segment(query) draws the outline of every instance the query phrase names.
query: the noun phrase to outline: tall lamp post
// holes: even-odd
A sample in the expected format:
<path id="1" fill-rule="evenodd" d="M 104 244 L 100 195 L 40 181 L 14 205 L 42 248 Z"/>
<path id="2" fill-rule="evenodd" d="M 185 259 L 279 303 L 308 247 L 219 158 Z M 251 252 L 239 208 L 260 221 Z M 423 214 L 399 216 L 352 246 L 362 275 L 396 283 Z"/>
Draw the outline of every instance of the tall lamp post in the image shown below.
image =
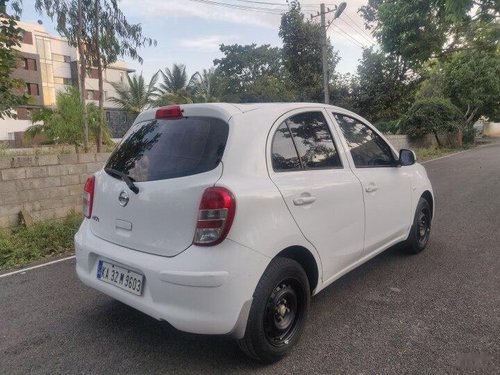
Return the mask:
<path id="1" fill-rule="evenodd" d="M 315 15 L 311 15 L 311 18 L 317 17 L 319 15 L 321 18 L 321 27 L 322 31 L 321 35 L 322 57 L 322 64 L 324 100 L 325 104 L 329 104 L 329 74 L 328 57 L 327 34 L 327 30 L 333 21 L 337 18 L 342 14 L 346 7 L 346 2 L 342 2 L 332 10 L 325 8 L 325 4 L 323 3 L 320 4 L 320 10 L 319 14 Z M 334 11 L 334 17 L 327 25 L 326 20 L 326 14 Z"/>

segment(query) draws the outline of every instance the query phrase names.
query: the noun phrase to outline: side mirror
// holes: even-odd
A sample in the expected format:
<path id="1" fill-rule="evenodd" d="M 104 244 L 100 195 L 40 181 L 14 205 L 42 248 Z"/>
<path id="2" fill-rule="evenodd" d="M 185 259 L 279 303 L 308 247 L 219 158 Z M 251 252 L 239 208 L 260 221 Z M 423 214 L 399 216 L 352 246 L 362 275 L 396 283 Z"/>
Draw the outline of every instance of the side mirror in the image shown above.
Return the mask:
<path id="1" fill-rule="evenodd" d="M 400 151 L 399 158 L 399 162 L 401 166 L 410 166 L 416 163 L 416 157 L 415 153 L 411 150 L 405 149 L 401 149 Z"/>

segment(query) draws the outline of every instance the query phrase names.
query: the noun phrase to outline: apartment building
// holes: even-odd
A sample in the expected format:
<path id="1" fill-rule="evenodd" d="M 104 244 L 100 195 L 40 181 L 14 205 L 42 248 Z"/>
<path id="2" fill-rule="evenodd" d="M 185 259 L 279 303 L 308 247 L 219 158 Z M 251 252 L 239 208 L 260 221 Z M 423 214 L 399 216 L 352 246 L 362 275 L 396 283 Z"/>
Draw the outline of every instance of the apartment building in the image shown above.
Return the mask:
<path id="1" fill-rule="evenodd" d="M 66 40 L 58 36 L 50 35 L 41 24 L 22 22 L 18 22 L 19 27 L 24 30 L 22 43 L 20 49 L 20 59 L 17 67 L 12 73 L 12 77 L 21 79 L 26 82 L 25 92 L 31 97 L 28 105 L 16 109 L 17 119 L 9 118 L 0 120 L 0 141 L 8 141 L 12 144 L 31 124 L 29 116 L 31 110 L 45 106 L 55 105 L 57 93 L 64 90 L 68 85 L 78 85 L 78 77 L 79 66 L 77 49 L 69 46 Z M 134 71 L 127 68 L 126 63 L 118 60 L 104 71 L 104 104 L 106 120 L 112 131 L 114 137 L 121 137 L 133 121 L 127 113 L 119 109 L 109 99 L 117 94 L 110 82 L 119 82 L 127 85 L 127 74 Z M 97 69 L 91 67 L 88 71 L 85 96 L 88 102 L 98 104 L 99 94 L 98 88 Z"/>

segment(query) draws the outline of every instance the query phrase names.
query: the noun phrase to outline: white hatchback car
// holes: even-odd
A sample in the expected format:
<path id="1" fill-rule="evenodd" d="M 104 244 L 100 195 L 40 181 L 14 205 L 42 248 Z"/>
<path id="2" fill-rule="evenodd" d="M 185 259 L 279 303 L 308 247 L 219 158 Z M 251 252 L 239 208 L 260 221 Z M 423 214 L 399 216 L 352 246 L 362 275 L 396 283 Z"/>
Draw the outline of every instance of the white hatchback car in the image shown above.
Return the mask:
<path id="1" fill-rule="evenodd" d="M 311 297 L 340 277 L 394 244 L 405 242 L 410 252 L 417 253 L 425 248 L 429 237 L 434 208 L 432 188 L 423 166 L 415 163 L 415 153 L 406 149 L 397 153 L 378 131 L 363 118 L 341 108 L 319 104 L 295 103 L 275 104 L 198 104 L 163 107 L 141 113 L 102 169 L 87 180 L 84 191 L 84 220 L 75 238 L 77 274 L 84 283 L 157 319 L 166 321 L 179 330 L 202 334 L 229 334 L 236 338 L 245 353 L 264 362 L 272 362 L 281 358 L 298 340 L 305 322 Z"/>

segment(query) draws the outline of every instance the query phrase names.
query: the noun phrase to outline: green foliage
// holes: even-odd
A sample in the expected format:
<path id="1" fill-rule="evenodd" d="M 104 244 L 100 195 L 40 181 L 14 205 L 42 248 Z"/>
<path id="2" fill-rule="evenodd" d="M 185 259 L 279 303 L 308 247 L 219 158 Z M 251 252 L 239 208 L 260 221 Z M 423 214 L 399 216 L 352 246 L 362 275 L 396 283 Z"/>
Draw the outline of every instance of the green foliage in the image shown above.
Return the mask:
<path id="1" fill-rule="evenodd" d="M 467 125 L 470 126 L 482 115 L 496 119 L 500 114 L 500 52 L 496 51 L 492 52 L 475 50 L 465 50 L 455 54 L 449 63 L 445 64 L 443 68 L 444 76 L 444 93 L 451 98 L 452 102 L 460 108 L 464 114 Z"/>
<path id="2" fill-rule="evenodd" d="M 459 146 L 445 146 L 437 148 L 433 147 L 427 148 L 418 148 L 414 150 L 417 156 L 417 160 L 420 162 L 434 159 L 445 156 L 451 154 L 463 151 L 471 148 L 473 146 L 470 144 Z"/>
<path id="3" fill-rule="evenodd" d="M 205 69 L 200 73 L 198 72 L 194 74 L 195 79 L 193 94 L 194 98 L 194 102 L 205 102 L 203 103 L 212 102 L 216 102 L 218 99 L 214 95 L 216 77 L 215 68 L 213 67 L 209 69 Z"/>
<path id="4" fill-rule="evenodd" d="M 282 55 L 280 49 L 266 45 L 257 46 L 256 44 L 242 46 L 235 43 L 235 45 L 221 45 L 220 50 L 225 56 L 214 61 L 216 67 L 215 74 L 215 95 L 223 101 L 238 102 L 286 101 L 291 99 L 293 95 L 289 86 L 287 76 L 282 64 Z"/>
<path id="5" fill-rule="evenodd" d="M 14 79 L 10 77 L 11 72 L 15 69 L 19 59 L 19 55 L 15 48 L 20 46 L 22 39 L 22 30 L 18 27 L 15 18 L 6 14 L 6 0 L 0 0 L 0 119 L 7 117 L 13 117 L 12 110 L 14 108 L 27 103 L 28 97 L 24 92 L 24 82 L 18 79 Z"/>
<path id="6" fill-rule="evenodd" d="M 384 51 L 394 56 L 402 58 L 403 62 L 409 68 L 415 68 L 427 60 L 434 54 L 441 51 L 447 37 L 446 33 L 449 28 L 450 24 L 447 20 L 445 11 L 440 0 L 417 0 L 413 1 L 401 0 L 369 0 L 367 5 L 360 8 L 369 26 L 377 26 L 373 33 L 380 43 Z"/>
<path id="7" fill-rule="evenodd" d="M 442 65 L 439 60 L 432 59 L 425 64 L 421 74 L 423 79 L 420 83 L 417 90 L 415 97 L 416 100 L 431 98 L 444 98 L 445 96 L 443 91 L 444 89 L 444 77 L 443 72 Z"/>
<path id="8" fill-rule="evenodd" d="M 289 11 L 282 15 L 279 35 L 283 41 L 283 63 L 289 78 L 297 92 L 298 99 L 302 101 L 323 101 L 322 51 L 322 33 L 320 24 L 305 21 L 300 5 L 298 1 L 291 1 Z M 335 67 L 339 60 L 338 54 L 334 54 L 330 43 L 328 40 L 328 60 L 330 73 L 334 71 Z"/>
<path id="9" fill-rule="evenodd" d="M 51 142 L 62 144 L 72 144 L 77 150 L 83 145 L 83 108 L 81 104 L 78 88 L 74 87 L 68 87 L 66 91 L 57 94 L 56 108 L 47 107 L 31 112 L 31 121 L 35 124 L 26 130 L 26 137 L 33 137 L 37 134 L 43 133 Z M 89 123 L 89 128 L 95 140 L 99 131 L 99 123 L 102 117 L 98 108 L 93 104 L 87 104 L 87 115 Z M 109 141 L 109 130 L 106 137 Z M 43 125 L 39 124 L 43 121 Z"/>
<path id="10" fill-rule="evenodd" d="M 73 250 L 74 236 L 80 226 L 82 219 L 81 215 L 73 214 L 61 221 L 36 222 L 31 228 L 20 227 L 11 233 L 4 231 L 0 231 L 0 269 L 10 267 L 19 266 L 38 259 L 52 255 L 68 252 Z"/>
<path id="11" fill-rule="evenodd" d="M 182 64 L 173 64 L 172 69 L 166 68 L 164 72 L 160 70 L 163 80 L 159 86 L 159 95 L 155 102 L 155 106 L 161 106 L 171 104 L 178 104 L 193 103 L 192 94 L 193 94 L 196 82 L 196 74 L 190 77 L 189 80 L 186 70 L 186 66 Z"/>
<path id="12" fill-rule="evenodd" d="M 428 99 L 422 99 L 415 102 L 410 109 L 405 117 L 401 121 L 401 127 L 404 133 L 411 137 L 418 138 L 430 133 L 434 133 L 437 137 L 438 133 L 450 132 L 454 131 L 462 120 L 460 113 L 457 107 L 452 104 L 449 100 L 440 98 L 432 98 Z"/>
<path id="13" fill-rule="evenodd" d="M 390 120 L 401 117 L 407 110 L 411 106 L 416 88 L 416 81 L 410 80 L 406 69 L 402 67 L 399 60 L 381 52 L 378 52 L 371 49 L 364 49 L 361 61 L 357 71 L 358 75 L 357 79 L 358 85 L 353 88 L 356 99 L 356 110 L 362 115 L 374 123 L 384 120 Z"/>
<path id="14" fill-rule="evenodd" d="M 141 72 L 138 77 L 135 73 L 132 78 L 127 75 L 128 85 L 123 85 L 122 83 L 110 82 L 117 94 L 117 97 L 113 97 L 108 100 L 116 104 L 121 108 L 131 113 L 138 114 L 152 105 L 158 96 L 157 89 L 155 86 L 158 78 L 158 73 L 154 74 L 147 85 Z"/>
<path id="15" fill-rule="evenodd" d="M 389 121 L 381 121 L 373 125 L 384 134 L 398 134 L 400 131 L 400 120 L 391 120 Z"/>

